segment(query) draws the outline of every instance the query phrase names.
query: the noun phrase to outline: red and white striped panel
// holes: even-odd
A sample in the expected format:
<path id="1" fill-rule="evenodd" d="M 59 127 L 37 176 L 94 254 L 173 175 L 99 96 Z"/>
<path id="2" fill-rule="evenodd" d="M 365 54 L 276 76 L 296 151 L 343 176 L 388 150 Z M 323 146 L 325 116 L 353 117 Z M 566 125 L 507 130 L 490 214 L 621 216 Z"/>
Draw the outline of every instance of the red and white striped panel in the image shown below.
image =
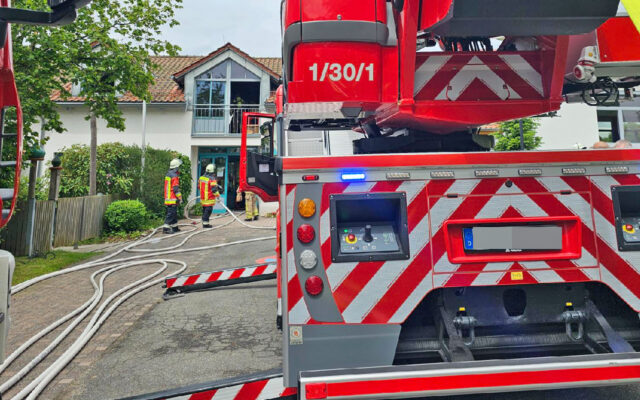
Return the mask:
<path id="1" fill-rule="evenodd" d="M 276 263 L 270 263 L 268 264 L 259 265 L 247 267 L 243 267 L 212 272 L 206 272 L 197 274 L 181 276 L 166 279 L 165 283 L 168 289 L 207 283 L 231 280 L 242 278 L 256 277 L 256 276 L 272 274 L 276 272 Z"/>
<path id="2" fill-rule="evenodd" d="M 528 53 L 524 52 L 519 54 L 449 54 L 419 53 L 417 57 L 414 90 L 414 96 L 416 100 L 435 100 L 458 101 L 540 99 L 545 98 L 542 74 L 539 68 L 541 59 L 537 53 Z"/>
<path id="3" fill-rule="evenodd" d="M 166 399 L 179 400 L 264 400 L 275 399 L 286 396 L 294 395 L 298 392 L 296 388 L 284 388 L 283 377 L 278 377 L 249 383 L 236 385 L 223 388 L 210 390 Z"/>
<path id="4" fill-rule="evenodd" d="M 631 175 L 614 176 L 527 178 L 512 178 L 514 185 L 507 188 L 506 179 L 483 179 L 388 182 L 372 182 L 348 184 L 324 184 L 322 197 L 319 234 L 323 261 L 332 293 L 345 323 L 402 323 L 433 288 L 517 284 L 601 281 L 608 285 L 635 310 L 640 311 L 640 256 L 635 252 L 618 252 L 611 193 L 612 185 L 640 184 L 640 177 Z M 581 223 L 583 248 L 580 259 L 497 263 L 452 264 L 446 253 L 443 225 L 446 220 L 477 218 L 547 217 L 545 216 L 579 216 Z M 381 262 L 332 263 L 330 229 L 329 196 L 336 193 L 385 192 L 402 191 L 407 193 L 411 259 Z M 311 321 L 296 274 L 292 242 L 288 248 L 289 295 L 288 302 L 290 324 L 305 324 Z M 287 194 L 288 231 L 290 237 L 293 233 L 294 189 Z M 510 272 L 521 271 L 523 278 L 513 281 Z M 454 193 L 459 196 L 446 196 Z"/>
<path id="5" fill-rule="evenodd" d="M 615 219 L 611 191 L 611 186 L 630 185 L 640 185 L 640 176 L 632 175 L 614 175 L 612 176 L 595 176 L 588 178 L 578 178 L 572 181 L 567 179 L 560 181 L 549 178 L 540 181 L 547 187 L 552 188 L 575 186 L 576 182 L 582 179 L 588 179 L 591 184 L 591 193 L 593 208 L 593 214 L 595 230 L 594 242 L 589 243 L 592 249 L 598 253 L 601 269 L 601 281 L 610 287 L 636 311 L 640 311 L 640 253 L 632 251 L 622 252 L 618 250 L 615 228 Z M 567 204 L 568 209 L 575 210 L 577 205 Z"/>

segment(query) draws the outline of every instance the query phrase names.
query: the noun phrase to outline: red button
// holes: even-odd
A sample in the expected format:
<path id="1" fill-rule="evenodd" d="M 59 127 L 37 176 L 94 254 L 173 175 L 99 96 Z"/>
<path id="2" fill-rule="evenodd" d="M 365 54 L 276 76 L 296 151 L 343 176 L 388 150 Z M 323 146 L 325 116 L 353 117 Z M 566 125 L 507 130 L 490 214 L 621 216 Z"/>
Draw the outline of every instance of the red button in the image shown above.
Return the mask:
<path id="1" fill-rule="evenodd" d="M 633 231 L 634 229 L 632 225 L 627 224 L 625 227 L 626 230 L 629 231 Z"/>
<path id="2" fill-rule="evenodd" d="M 355 241 L 356 237 L 354 234 L 349 234 L 347 238 L 349 242 Z"/>

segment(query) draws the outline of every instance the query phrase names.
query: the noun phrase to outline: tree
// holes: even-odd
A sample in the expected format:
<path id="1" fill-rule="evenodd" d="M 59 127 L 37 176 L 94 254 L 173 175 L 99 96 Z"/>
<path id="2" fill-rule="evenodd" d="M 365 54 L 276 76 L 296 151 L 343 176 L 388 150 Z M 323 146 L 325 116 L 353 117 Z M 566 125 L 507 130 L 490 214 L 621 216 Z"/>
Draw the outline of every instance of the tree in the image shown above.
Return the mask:
<path id="1" fill-rule="evenodd" d="M 55 104 L 45 94 L 58 89 L 63 99 L 69 97 L 72 85 L 77 87 L 87 109 L 86 120 L 90 121 L 91 139 L 90 194 L 95 194 L 96 178 L 97 119 L 105 120 L 108 127 L 120 130 L 125 130 L 125 121 L 117 104 L 122 94 L 150 101 L 149 87 L 153 82 L 153 73 L 156 67 L 150 59 L 150 55 L 163 54 L 175 55 L 179 48 L 160 38 L 161 29 L 166 26 L 172 27 L 179 23 L 174 18 L 176 8 L 181 8 L 182 0 L 93 0 L 90 6 L 80 10 L 76 22 L 67 26 L 55 28 L 20 25 L 14 27 L 14 52 L 20 65 L 16 65 L 18 87 L 25 106 L 25 125 L 28 135 L 34 136 L 30 126 L 41 117 L 45 120 L 45 129 L 60 132 L 64 130 Z M 34 9 L 46 9 L 46 0 L 17 0 L 13 6 Z"/>
<path id="2" fill-rule="evenodd" d="M 500 128 L 498 133 L 494 134 L 496 141 L 495 150 L 500 151 L 513 151 L 520 150 L 520 129 L 519 120 L 513 120 L 500 123 Z M 524 145 L 526 150 L 533 150 L 539 148 L 542 143 L 542 138 L 536 136 L 536 131 L 539 126 L 539 122 L 534 118 L 523 118 Z"/>

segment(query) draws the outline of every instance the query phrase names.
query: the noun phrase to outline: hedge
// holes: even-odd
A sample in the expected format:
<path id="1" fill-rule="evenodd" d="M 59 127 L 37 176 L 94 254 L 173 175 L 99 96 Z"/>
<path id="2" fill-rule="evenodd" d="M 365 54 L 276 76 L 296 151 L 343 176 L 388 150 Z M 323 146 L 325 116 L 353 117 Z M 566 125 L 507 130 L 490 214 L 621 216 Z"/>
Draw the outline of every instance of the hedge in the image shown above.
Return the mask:
<path id="1" fill-rule="evenodd" d="M 110 194 L 116 193 L 121 194 L 131 199 L 138 199 L 143 203 L 150 214 L 160 216 L 164 213 L 164 204 L 163 193 L 164 177 L 168 170 L 170 161 L 177 156 L 184 162 L 180 169 L 181 189 L 184 199 L 188 198 L 191 192 L 192 181 L 191 174 L 191 163 L 188 157 L 172 150 L 161 150 L 148 147 L 145 154 L 145 167 L 143 172 L 141 166 L 141 149 L 137 146 L 126 146 L 120 143 L 106 143 L 98 146 L 97 169 L 97 189 L 99 193 Z M 61 186 L 60 197 L 75 197 L 88 195 L 89 185 L 89 146 L 76 144 L 68 148 L 63 149 Z"/>

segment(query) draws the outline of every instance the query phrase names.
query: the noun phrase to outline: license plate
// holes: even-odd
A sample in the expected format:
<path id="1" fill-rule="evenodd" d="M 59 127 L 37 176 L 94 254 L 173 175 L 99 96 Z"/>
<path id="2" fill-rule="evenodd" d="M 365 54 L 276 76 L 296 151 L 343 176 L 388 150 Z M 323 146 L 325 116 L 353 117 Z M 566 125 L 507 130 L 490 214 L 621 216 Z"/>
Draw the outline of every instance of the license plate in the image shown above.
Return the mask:
<path id="1" fill-rule="evenodd" d="M 463 233 L 464 249 L 470 251 L 501 250 L 533 251 L 538 250 L 562 250 L 562 227 L 558 226 L 501 226 L 497 227 L 480 227 L 464 228 Z"/>

